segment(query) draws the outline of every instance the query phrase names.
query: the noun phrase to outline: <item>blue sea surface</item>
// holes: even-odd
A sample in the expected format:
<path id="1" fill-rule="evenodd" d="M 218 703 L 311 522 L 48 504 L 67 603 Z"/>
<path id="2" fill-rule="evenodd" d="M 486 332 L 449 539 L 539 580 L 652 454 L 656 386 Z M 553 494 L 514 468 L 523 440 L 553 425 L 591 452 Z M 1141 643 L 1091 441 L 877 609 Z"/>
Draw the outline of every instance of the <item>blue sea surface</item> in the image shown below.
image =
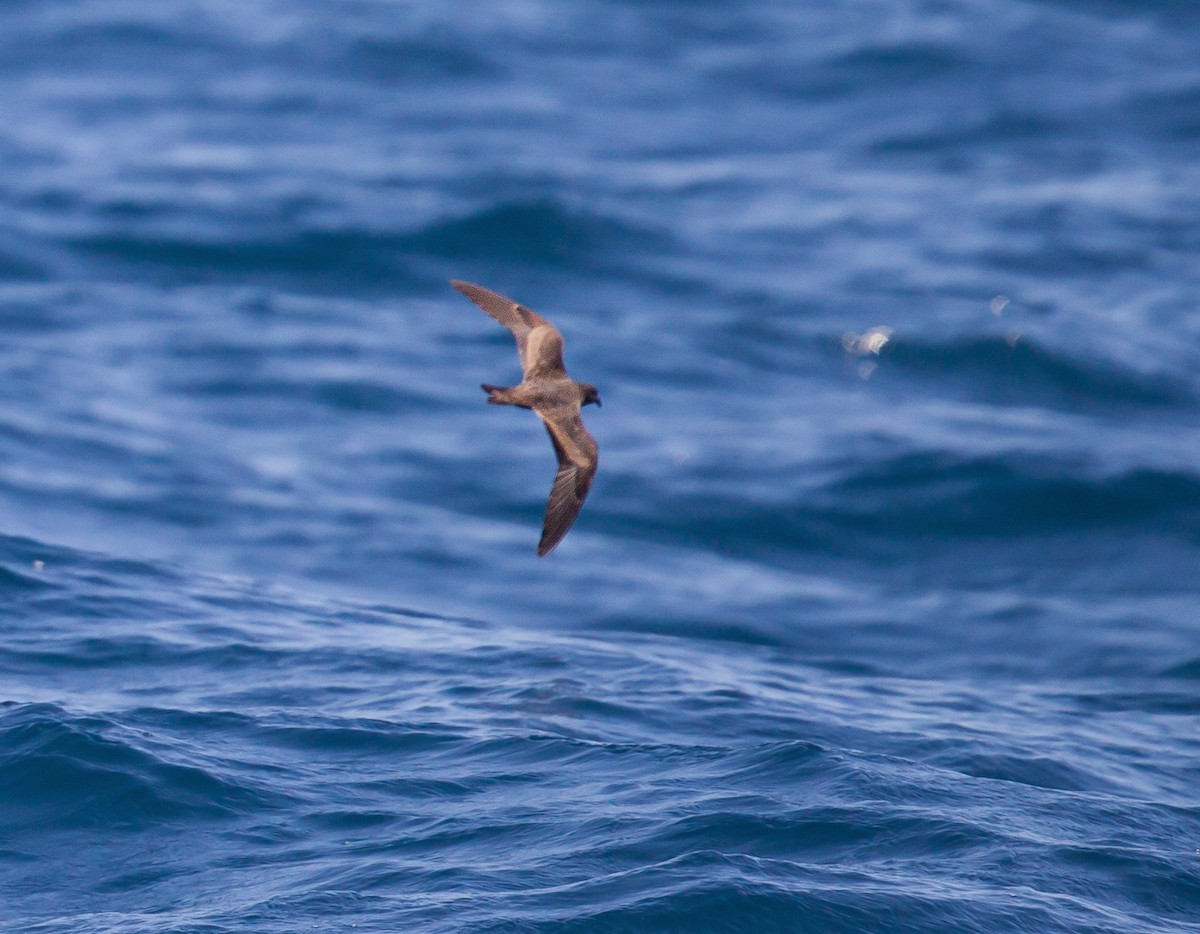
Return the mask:
<path id="1" fill-rule="evenodd" d="M 5 0 L 0 6 L 0 928 L 6 934 L 167 934 L 669 932 L 1183 934 L 1200 928 L 1200 6 L 1190 0 L 524 0 L 430 4 L 353 0 Z M 550 557 L 534 553 L 556 461 L 543 429 L 528 411 L 487 406 L 478 384 L 519 378 L 512 336 L 447 286 L 451 277 L 480 282 L 543 312 L 563 331 L 571 375 L 598 384 L 606 405 L 584 413 L 602 451 L 596 482 L 576 526 Z"/>

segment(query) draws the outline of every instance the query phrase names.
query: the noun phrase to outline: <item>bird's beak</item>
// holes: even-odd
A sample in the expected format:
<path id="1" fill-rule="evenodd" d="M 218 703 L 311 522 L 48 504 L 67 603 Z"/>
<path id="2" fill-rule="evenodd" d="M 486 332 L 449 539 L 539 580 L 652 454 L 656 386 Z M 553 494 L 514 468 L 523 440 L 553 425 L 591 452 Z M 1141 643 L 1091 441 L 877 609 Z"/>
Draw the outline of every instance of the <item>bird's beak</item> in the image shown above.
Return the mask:
<path id="1" fill-rule="evenodd" d="M 601 400 L 598 396 L 595 401 L 595 403 L 598 407 L 602 407 L 602 402 Z"/>

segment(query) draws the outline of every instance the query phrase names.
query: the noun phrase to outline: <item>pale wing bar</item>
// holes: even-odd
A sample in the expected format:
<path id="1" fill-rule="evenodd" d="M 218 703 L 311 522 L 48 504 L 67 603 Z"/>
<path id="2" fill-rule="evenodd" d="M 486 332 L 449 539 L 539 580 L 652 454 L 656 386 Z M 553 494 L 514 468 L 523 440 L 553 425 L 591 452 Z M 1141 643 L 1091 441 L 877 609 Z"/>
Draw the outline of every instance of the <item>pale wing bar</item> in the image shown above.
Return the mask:
<path id="1" fill-rule="evenodd" d="M 451 285 L 514 334 L 523 370 L 527 373 L 543 361 L 530 358 L 528 351 L 529 335 L 532 330 L 543 327 L 548 328 L 557 340 L 557 369 L 562 369 L 561 354 L 561 337 L 553 326 L 538 314 L 501 294 L 479 285 L 459 280 L 451 280 Z M 540 346 L 548 341 L 535 341 L 534 358 L 543 356 Z M 541 366 L 545 369 L 553 368 L 554 360 L 550 360 L 551 367 Z"/>

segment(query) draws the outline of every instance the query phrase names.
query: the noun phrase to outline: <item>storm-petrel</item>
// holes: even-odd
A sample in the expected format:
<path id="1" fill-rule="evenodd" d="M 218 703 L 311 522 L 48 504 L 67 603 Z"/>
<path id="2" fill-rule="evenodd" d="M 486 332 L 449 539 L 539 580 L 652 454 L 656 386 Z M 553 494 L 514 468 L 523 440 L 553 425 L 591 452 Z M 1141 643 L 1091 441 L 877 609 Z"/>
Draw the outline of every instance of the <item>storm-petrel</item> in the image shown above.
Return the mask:
<path id="1" fill-rule="evenodd" d="M 545 556 L 561 541 L 576 519 L 590 488 L 597 468 L 598 446 L 582 422 L 581 407 L 590 403 L 602 404 L 595 385 L 573 381 L 568 375 L 562 359 L 563 339 L 559 331 L 538 314 L 508 298 L 481 286 L 452 279 L 450 284 L 514 334 L 524 377 L 517 387 L 501 387 L 481 383 L 490 404 L 518 406 L 531 409 L 543 420 L 557 455 L 559 467 L 548 501 L 538 555 Z"/>

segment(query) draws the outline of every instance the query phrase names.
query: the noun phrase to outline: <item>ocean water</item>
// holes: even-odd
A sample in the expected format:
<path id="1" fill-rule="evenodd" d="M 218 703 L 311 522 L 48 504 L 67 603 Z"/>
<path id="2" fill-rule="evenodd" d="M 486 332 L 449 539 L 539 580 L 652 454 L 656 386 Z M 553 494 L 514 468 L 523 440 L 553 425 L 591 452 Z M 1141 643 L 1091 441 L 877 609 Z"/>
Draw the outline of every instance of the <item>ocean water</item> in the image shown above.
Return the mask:
<path id="1" fill-rule="evenodd" d="M 1189 0 L 555 0 L 418 4 L 372 0 L 9 0 L 0 4 L 0 902 L 4 934 L 343 932 L 1029 932 L 1200 933 L 1200 7 Z M 577 525 L 550 557 L 534 555 L 555 457 L 531 413 L 487 406 L 477 384 L 517 379 L 512 337 L 446 285 L 452 277 L 482 282 L 543 312 L 563 330 L 571 375 L 598 384 L 606 404 L 585 414 L 601 448 L 600 471 Z"/>

